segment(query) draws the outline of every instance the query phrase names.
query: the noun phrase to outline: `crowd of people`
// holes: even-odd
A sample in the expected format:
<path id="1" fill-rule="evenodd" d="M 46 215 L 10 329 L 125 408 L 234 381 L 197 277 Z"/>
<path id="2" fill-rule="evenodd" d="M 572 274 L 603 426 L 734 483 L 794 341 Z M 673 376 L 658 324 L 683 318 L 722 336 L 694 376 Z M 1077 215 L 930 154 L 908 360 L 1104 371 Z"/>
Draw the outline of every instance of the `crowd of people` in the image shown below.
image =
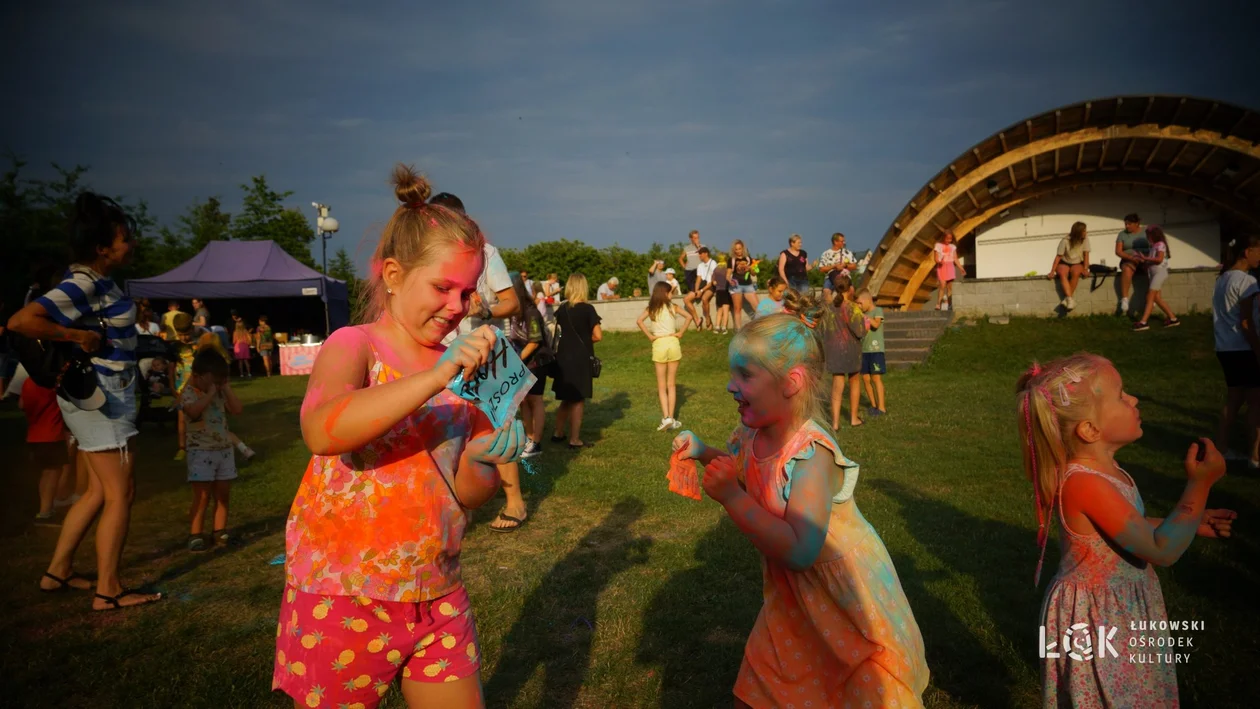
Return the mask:
<path id="1" fill-rule="evenodd" d="M 312 453 L 288 516 L 272 685 L 303 706 L 375 706 L 396 679 L 409 706 L 483 706 L 479 649 L 471 604 L 460 577 L 460 548 L 469 514 L 503 489 L 508 502 L 489 527 L 507 533 L 526 523 L 518 461 L 542 454 L 547 379 L 560 406 L 549 442 L 580 451 L 583 410 L 602 367 L 594 346 L 604 335 L 583 274 L 533 281 L 527 272 L 511 274 L 457 196 L 432 190 L 414 170 L 400 165 L 394 175 L 395 207 L 372 259 L 361 324 L 336 330 L 319 351 L 301 408 L 301 436 Z M 920 706 L 930 675 L 919 626 L 887 550 L 854 499 L 860 467 L 836 443 L 846 385 L 854 427 L 863 383 L 874 415 L 884 412 L 882 310 L 852 280 L 859 268 L 840 233 L 814 264 L 794 234 L 757 298 L 758 265 L 739 241 L 717 259 L 693 231 L 680 259 L 683 285 L 658 261 L 639 328 L 650 340 L 664 431 L 674 432 L 675 457 L 704 464 L 703 488 L 765 559 L 765 601 L 750 634 L 734 689 L 737 706 L 830 706 L 841 697 L 860 706 Z M 41 479 L 41 513 L 76 494 L 39 587 L 47 592 L 93 587 L 72 565 L 76 549 L 98 514 L 95 610 L 109 610 L 156 602 L 162 595 L 127 589 L 118 576 L 133 495 L 140 333 L 164 335 L 177 347 L 166 384 L 177 399 L 192 495 L 189 550 L 225 541 L 236 440 L 225 423 L 244 408 L 230 383 L 230 360 L 264 337 L 238 321 L 226 343 L 213 330 L 203 302 L 189 315 L 172 306 L 158 325 L 110 278 L 134 250 L 135 224 L 112 201 L 87 192 L 78 198 L 71 234 L 76 256 L 65 278 L 35 297 L 6 324 L 19 337 L 67 343 L 89 357 L 92 392 L 68 391 L 69 382 L 40 387 L 34 370 L 21 398 Z M 1167 616 L 1154 566 L 1175 563 L 1196 536 L 1229 537 L 1235 512 L 1205 508 L 1210 488 L 1226 471 L 1221 453 L 1242 404 L 1248 405 L 1251 466 L 1260 468 L 1260 346 L 1255 317 L 1260 235 L 1234 240 L 1213 301 L 1216 347 L 1229 390 L 1218 439 L 1192 444 L 1184 463 L 1189 482 L 1177 508 L 1166 519 L 1148 520 L 1135 483 L 1115 462 L 1115 452 L 1142 436 L 1137 406 L 1110 361 L 1085 354 L 1030 368 L 1016 385 L 1025 472 L 1032 483 L 1042 553 L 1054 518 L 1064 529 L 1064 553 L 1047 593 L 1041 623 L 1057 638 L 1107 607 L 1154 621 Z M 721 332 L 733 320 L 729 385 L 741 421 L 725 444 L 711 447 L 677 421 L 675 388 L 683 337 L 692 325 Z M 1045 705 L 1176 706 L 1177 684 L 1171 664 L 1075 663 L 1063 653 L 1042 666 Z M 448 386 L 459 376 L 472 377 L 492 356 L 503 332 L 537 381 L 520 402 L 521 417 L 496 428 L 480 408 Z M 77 494 L 62 457 L 69 430 L 87 475 Z M 952 239 L 942 239 L 937 268 L 957 268 Z M 804 278 L 812 267 L 824 272 L 827 284 L 817 298 Z M 756 317 L 741 325 L 742 299 L 747 299 Z M 206 516 L 212 516 L 210 541 L 203 537 Z"/>
<path id="2" fill-rule="evenodd" d="M 1163 285 L 1169 275 L 1171 252 L 1163 227 L 1153 224 L 1143 227 L 1138 213 L 1130 213 L 1124 217 L 1124 228 L 1117 236 L 1113 253 L 1119 260 L 1120 296 L 1119 308 L 1122 314 L 1129 314 L 1134 279 L 1137 274 L 1144 273 L 1148 281 L 1145 302 L 1133 325 L 1134 332 L 1151 329 L 1148 322 L 1156 305 L 1164 314 L 1163 328 L 1179 326 L 1179 320 L 1162 295 Z M 1087 226 L 1084 222 L 1076 221 L 1068 233 L 1058 244 L 1048 278 L 1057 281 L 1063 295 L 1060 305 L 1066 313 L 1076 308 L 1075 293 L 1081 278 L 1092 272 L 1090 260 L 1091 250 Z M 1104 267 L 1098 267 L 1106 274 L 1112 271 Z"/>

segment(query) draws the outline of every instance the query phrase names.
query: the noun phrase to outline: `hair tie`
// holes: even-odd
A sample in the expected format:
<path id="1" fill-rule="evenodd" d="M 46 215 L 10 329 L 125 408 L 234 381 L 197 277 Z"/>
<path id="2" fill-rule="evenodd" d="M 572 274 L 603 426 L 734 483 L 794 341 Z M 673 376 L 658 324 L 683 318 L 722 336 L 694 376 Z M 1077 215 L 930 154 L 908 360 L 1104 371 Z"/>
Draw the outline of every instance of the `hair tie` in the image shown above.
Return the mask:
<path id="1" fill-rule="evenodd" d="M 1232 248 L 1236 246 L 1236 239 L 1232 239 L 1228 242 L 1228 246 Z"/>
<path id="2" fill-rule="evenodd" d="M 421 200 L 419 201 L 413 201 L 402 204 L 404 208 L 418 210 L 428 206 L 426 202 Z"/>
<path id="3" fill-rule="evenodd" d="M 1038 362 L 1034 361 L 1028 370 L 1028 374 L 1032 377 L 1036 377 L 1042 373 L 1043 369 Z"/>

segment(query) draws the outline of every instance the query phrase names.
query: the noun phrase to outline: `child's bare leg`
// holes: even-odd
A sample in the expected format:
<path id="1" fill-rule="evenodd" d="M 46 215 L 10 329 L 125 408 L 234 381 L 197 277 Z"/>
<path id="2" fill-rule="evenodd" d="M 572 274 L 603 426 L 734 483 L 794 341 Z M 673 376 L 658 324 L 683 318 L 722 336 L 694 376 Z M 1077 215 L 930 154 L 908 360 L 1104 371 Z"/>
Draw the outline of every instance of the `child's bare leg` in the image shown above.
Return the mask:
<path id="1" fill-rule="evenodd" d="M 667 386 L 668 379 L 667 374 L 668 364 L 663 362 L 655 362 L 654 365 L 657 385 L 658 399 L 662 413 L 662 419 L 672 417 L 672 410 L 669 405 L 669 396 Z"/>
<path id="2" fill-rule="evenodd" d="M 860 387 L 860 377 L 856 374 L 849 376 L 849 398 L 850 402 L 851 426 L 857 426 L 863 422 L 859 417 L 860 398 L 861 394 Z"/>
<path id="3" fill-rule="evenodd" d="M 679 363 L 676 361 L 667 364 L 667 380 L 666 385 L 668 404 L 669 417 L 672 418 L 676 415 L 676 375 Z"/>
<path id="4" fill-rule="evenodd" d="M 226 529 L 230 506 L 230 494 L 231 480 L 214 480 L 212 489 L 215 502 L 214 523 L 213 528 L 214 532 L 219 532 Z"/>
<path id="5" fill-rule="evenodd" d="M 1167 321 L 1176 320 L 1176 316 L 1168 305 L 1167 305 L 1162 296 L 1162 291 L 1155 291 L 1155 302 L 1163 312 Z"/>
<path id="6" fill-rule="evenodd" d="M 876 400 L 872 389 L 871 376 L 870 374 L 862 374 L 861 377 L 864 389 L 867 397 L 872 407 L 876 407 Z"/>
<path id="7" fill-rule="evenodd" d="M 882 379 L 882 375 L 878 374 L 872 375 L 878 401 L 877 408 L 882 412 L 886 412 L 885 388 Z"/>
<path id="8" fill-rule="evenodd" d="M 842 401 L 845 382 L 845 375 L 833 375 L 831 390 L 831 421 L 833 430 L 839 428 Z"/>
<path id="9" fill-rule="evenodd" d="M 193 497 L 190 512 L 190 534 L 194 536 L 202 534 L 204 529 L 204 517 L 212 492 L 212 483 L 204 482 L 192 482 Z"/>

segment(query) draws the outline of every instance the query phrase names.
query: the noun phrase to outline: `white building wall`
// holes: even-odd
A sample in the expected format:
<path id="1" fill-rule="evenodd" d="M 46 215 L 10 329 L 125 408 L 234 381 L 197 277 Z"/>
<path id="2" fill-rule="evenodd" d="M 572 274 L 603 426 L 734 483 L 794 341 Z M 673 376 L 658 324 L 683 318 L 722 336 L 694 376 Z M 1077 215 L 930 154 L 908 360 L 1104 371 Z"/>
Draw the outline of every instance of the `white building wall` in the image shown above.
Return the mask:
<path id="1" fill-rule="evenodd" d="M 977 230 L 975 264 L 977 278 L 1020 277 L 1032 272 L 1044 274 L 1049 272 L 1060 240 L 1067 235 L 1074 222 L 1081 221 L 1087 224 L 1091 250 L 1090 263 L 1119 264 L 1114 252 L 1117 234 L 1123 230 L 1123 216 L 1134 211 L 1142 218 L 1144 227 L 1152 222 L 1164 228 L 1170 247 L 1172 268 L 1211 267 L 1219 262 L 1219 222 L 1211 210 L 1191 204 L 1184 195 L 1163 196 L 1144 190 L 1117 189 L 1112 191 L 1066 193 L 1030 201 L 1013 208 L 1005 219 L 992 221 Z"/>

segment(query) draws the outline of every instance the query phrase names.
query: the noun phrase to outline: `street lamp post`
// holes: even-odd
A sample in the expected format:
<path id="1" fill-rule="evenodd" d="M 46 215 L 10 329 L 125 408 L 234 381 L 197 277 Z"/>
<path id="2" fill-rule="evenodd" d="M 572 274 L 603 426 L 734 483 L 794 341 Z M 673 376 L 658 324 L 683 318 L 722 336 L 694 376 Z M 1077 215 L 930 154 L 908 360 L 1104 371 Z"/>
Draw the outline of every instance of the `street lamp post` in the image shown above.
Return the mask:
<path id="1" fill-rule="evenodd" d="M 336 219 L 329 216 L 330 206 L 313 201 L 312 206 L 315 207 L 318 213 L 317 220 L 317 230 L 321 239 L 321 249 L 323 269 L 324 276 L 328 275 L 326 252 L 326 243 L 329 238 L 339 230 L 339 224 Z"/>

